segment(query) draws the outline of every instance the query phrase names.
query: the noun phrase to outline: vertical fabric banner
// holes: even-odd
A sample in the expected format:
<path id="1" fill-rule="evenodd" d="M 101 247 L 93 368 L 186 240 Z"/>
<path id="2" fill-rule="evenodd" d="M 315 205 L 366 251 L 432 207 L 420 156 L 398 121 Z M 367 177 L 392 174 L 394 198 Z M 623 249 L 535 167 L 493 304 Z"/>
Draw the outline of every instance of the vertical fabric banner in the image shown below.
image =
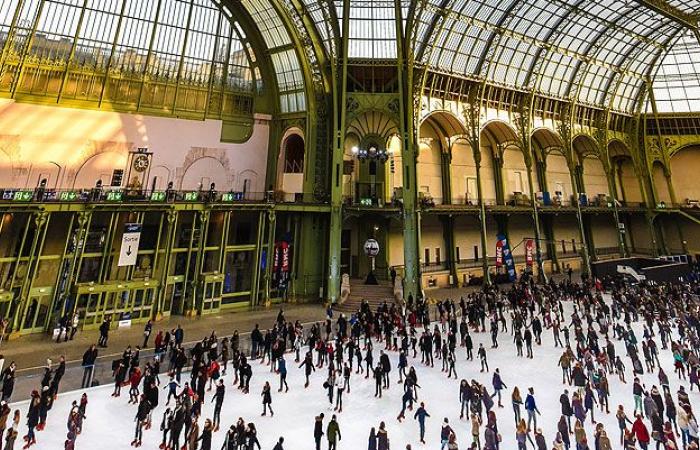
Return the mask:
<path id="1" fill-rule="evenodd" d="M 497 237 L 496 250 L 496 267 L 500 268 L 503 264 L 503 241 L 499 238 L 501 237 Z"/>
<path id="2" fill-rule="evenodd" d="M 512 253 L 511 253 L 507 239 L 505 235 L 499 234 L 497 237 L 499 243 L 502 250 L 502 258 L 511 282 L 516 281 L 516 273 L 514 261 Z M 497 244 L 497 248 L 500 246 Z"/>
<path id="3" fill-rule="evenodd" d="M 525 243 L 525 254 L 526 264 L 528 267 L 532 267 L 534 262 L 534 256 L 533 258 L 534 250 L 534 240 L 530 239 L 528 239 Z"/>

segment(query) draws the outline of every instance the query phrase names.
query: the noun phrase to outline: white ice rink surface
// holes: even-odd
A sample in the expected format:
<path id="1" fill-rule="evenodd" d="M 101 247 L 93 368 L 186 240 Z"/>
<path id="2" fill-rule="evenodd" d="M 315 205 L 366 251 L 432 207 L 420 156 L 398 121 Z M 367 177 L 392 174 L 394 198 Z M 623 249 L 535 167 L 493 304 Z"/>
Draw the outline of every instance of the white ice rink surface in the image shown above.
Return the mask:
<path id="1" fill-rule="evenodd" d="M 447 417 L 457 436 L 457 441 L 461 450 L 471 445 L 471 428 L 468 420 L 459 420 L 459 382 L 461 378 L 475 379 L 487 386 L 489 392 L 493 393 L 491 382 L 493 371 L 498 367 L 508 388 L 504 391 L 503 408 L 494 407 L 503 441 L 500 450 L 516 450 L 514 419 L 509 396 L 514 385 L 518 385 L 524 398 L 528 387 L 534 387 L 537 404 L 542 414 L 538 419 L 538 427 L 542 428 L 549 448 L 556 434 L 556 425 L 560 415 L 559 397 L 565 387 L 561 381 L 561 371 L 557 364 L 562 348 L 554 348 L 551 331 L 545 329 L 542 346 L 534 346 L 534 360 L 518 357 L 510 334 L 499 333 L 499 349 L 490 349 L 490 333 L 471 333 L 476 349 L 481 341 L 487 349 L 490 373 L 480 373 L 479 361 L 466 361 L 465 350 L 458 347 L 457 379 L 447 379 L 441 369 L 441 361 L 436 359 L 434 368 L 425 367 L 417 360 L 409 359 L 409 364 L 416 367 L 420 387 L 418 402 L 423 401 L 431 417 L 427 419 L 426 445 L 419 444 L 418 425 L 409 411 L 403 424 L 395 420 L 401 408 L 402 386 L 398 384 L 397 353 L 390 353 L 392 363 L 391 386 L 381 399 L 374 399 L 374 381 L 352 373 L 351 392 L 344 395 L 344 411 L 337 415 L 342 437 L 338 448 L 350 450 L 366 450 L 370 427 L 377 427 L 382 420 L 386 422 L 392 450 L 403 450 L 409 442 L 413 448 L 439 449 L 442 418 Z M 230 373 L 224 378 L 227 386 L 220 431 L 214 434 L 212 448 L 218 450 L 223 442 L 226 429 L 241 416 L 246 422 L 255 422 L 262 450 L 271 450 L 280 436 L 285 438 L 284 448 L 288 450 L 314 449 L 313 433 L 314 417 L 321 412 L 325 412 L 324 430 L 333 413 L 322 386 L 327 372 L 325 368 L 313 373 L 310 388 L 304 389 L 303 369 L 294 364 L 292 355 L 287 355 L 289 393 L 277 393 L 278 376 L 270 371 L 269 366 L 254 362 L 250 394 L 245 395 L 232 386 Z M 89 400 L 83 431 L 76 443 L 77 449 L 129 449 L 134 433 L 136 406 L 128 404 L 128 388 L 122 389 L 122 396 L 115 399 L 110 396 L 113 387 L 109 385 L 86 390 Z M 610 392 L 610 414 L 595 412 L 596 419 L 604 424 L 614 448 L 619 448 L 619 434 L 614 414 L 618 404 L 623 404 L 630 418 L 633 409 L 631 361 L 626 357 L 622 342 L 613 340 L 627 368 L 626 384 L 622 384 L 616 375 L 609 375 Z M 37 443 L 32 449 L 62 449 L 66 433 L 66 421 L 72 400 L 79 400 L 83 391 L 62 392 L 49 413 L 47 429 L 37 433 Z M 142 449 L 157 449 L 161 439 L 159 428 L 165 406 L 166 391 L 161 389 L 158 407 L 153 415 L 153 428 L 144 432 Z M 261 417 L 262 406 L 260 394 L 265 381 L 270 381 L 273 388 L 274 417 Z M 680 383 L 673 371 L 673 360 L 670 350 L 661 350 L 660 360 L 671 381 L 671 389 L 674 395 L 680 384 L 690 387 L 687 382 Z M 27 402 L 20 402 L 10 406 L 22 410 L 22 420 L 15 448 L 21 448 L 24 443 L 21 438 L 26 432 L 25 418 Z M 212 390 L 207 396 L 199 424 L 202 429 L 204 419 L 213 416 Z M 646 373 L 640 377 L 649 389 L 658 382 L 657 373 Z M 590 445 L 593 441 L 593 428 L 589 416 L 585 425 Z M 640 344 L 641 351 L 642 325 L 636 322 L 634 329 Z M 697 391 L 690 393 L 691 404 L 695 404 L 700 396 Z M 376 362 L 383 344 L 376 343 L 374 352 Z M 161 375 L 162 387 L 167 381 L 167 375 Z M 568 319 L 571 309 L 567 303 L 565 309 Z M 322 448 L 328 448 L 324 437 Z M 658 334 L 655 339 L 660 348 Z M 602 335 L 599 343 L 604 346 Z"/>

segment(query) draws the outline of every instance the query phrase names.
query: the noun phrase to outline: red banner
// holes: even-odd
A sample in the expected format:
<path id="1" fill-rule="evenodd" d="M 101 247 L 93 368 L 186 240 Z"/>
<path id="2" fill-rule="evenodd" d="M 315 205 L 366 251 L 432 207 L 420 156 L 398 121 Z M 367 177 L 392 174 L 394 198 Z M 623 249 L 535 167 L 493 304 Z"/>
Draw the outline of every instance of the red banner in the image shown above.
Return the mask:
<path id="1" fill-rule="evenodd" d="M 276 273 L 279 267 L 279 259 L 280 253 L 279 244 L 276 244 L 274 248 L 273 255 L 273 273 Z"/>
<path id="2" fill-rule="evenodd" d="M 499 239 L 498 241 L 497 239 L 496 252 L 496 267 L 501 267 L 503 264 L 503 241 Z"/>
<path id="3" fill-rule="evenodd" d="M 525 253 L 526 265 L 528 266 L 532 266 L 534 262 L 534 256 L 533 258 L 535 244 L 533 239 L 528 239 L 525 243 Z"/>
<path id="4" fill-rule="evenodd" d="M 289 243 L 282 241 L 279 245 L 281 252 L 281 271 L 285 273 L 289 271 L 290 255 Z"/>

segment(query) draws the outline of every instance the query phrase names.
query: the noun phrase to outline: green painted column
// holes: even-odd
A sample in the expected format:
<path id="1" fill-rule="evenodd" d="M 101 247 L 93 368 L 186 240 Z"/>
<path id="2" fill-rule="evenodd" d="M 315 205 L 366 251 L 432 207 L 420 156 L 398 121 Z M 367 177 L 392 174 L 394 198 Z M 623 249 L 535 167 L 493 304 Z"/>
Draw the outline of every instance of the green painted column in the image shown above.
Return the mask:
<path id="1" fill-rule="evenodd" d="M 341 240 L 343 221 L 342 192 L 343 160 L 345 141 L 345 125 L 347 113 L 346 103 L 347 99 L 347 81 L 348 75 L 347 58 L 343 58 L 339 61 L 340 67 L 340 77 L 336 66 L 332 66 L 333 79 L 338 81 L 338 85 L 333 88 L 333 127 L 334 131 L 330 180 L 331 178 L 331 204 L 329 220 L 328 273 L 326 297 L 330 303 L 335 303 L 340 299 L 341 271 Z M 350 0 L 343 0 L 342 8 L 343 12 L 342 18 L 341 55 L 348 55 L 350 24 L 349 26 L 350 6 Z"/>
<path id="2" fill-rule="evenodd" d="M 263 301 L 266 305 L 271 299 L 270 294 L 271 288 L 272 274 L 273 256 L 275 247 L 276 211 L 272 210 L 268 212 L 267 247 L 266 258 L 267 258 L 264 277 L 264 296 Z"/>
<path id="3" fill-rule="evenodd" d="M 570 157 L 567 159 L 573 193 L 573 200 L 575 203 L 578 225 L 579 225 L 579 235 L 581 242 L 582 274 L 586 275 L 590 275 L 590 259 L 588 245 L 585 232 L 582 213 L 579 198 L 579 190 L 577 176 L 577 169 Z"/>
<path id="4" fill-rule="evenodd" d="M 619 213 L 617 195 L 617 189 L 615 179 L 615 175 L 616 171 L 614 165 L 609 164 L 605 171 L 608 184 L 609 194 L 612 204 L 614 221 L 617 232 L 618 244 L 619 250 L 621 257 L 628 257 L 629 255 L 626 246 L 624 233 L 627 231 L 620 227 L 621 220 Z"/>
<path id="5" fill-rule="evenodd" d="M 448 205 L 452 204 L 452 188 L 451 165 L 452 157 L 451 148 L 447 151 L 441 151 L 441 168 L 442 200 L 442 204 Z"/>
<path id="6" fill-rule="evenodd" d="M 505 188 L 503 176 L 503 149 L 499 147 L 493 159 L 493 170 L 497 204 L 502 205 L 506 205 L 505 192 Z"/>
<path id="7" fill-rule="evenodd" d="M 403 293 L 405 301 L 409 297 L 416 299 L 421 292 L 421 281 L 419 251 L 419 214 L 417 210 L 417 172 L 416 167 L 418 146 L 415 125 L 414 97 L 418 94 L 414 91 L 413 68 L 411 43 L 410 34 L 404 31 L 402 18 L 403 10 L 402 1 L 394 0 L 397 46 L 399 126 L 403 155 L 402 159 L 404 188 L 403 203 L 404 247 L 404 288 Z"/>
<path id="8" fill-rule="evenodd" d="M 552 262 L 552 269 L 555 273 L 559 271 L 559 263 L 557 253 L 554 231 L 552 216 L 550 215 L 546 215 L 542 217 L 543 233 L 545 237 L 548 257 Z M 546 173 L 546 162 L 537 160 L 535 164 L 537 176 L 542 191 L 548 191 L 548 183 Z"/>
<path id="9" fill-rule="evenodd" d="M 44 212 L 34 213 L 30 219 L 34 222 L 34 233 L 32 238 L 28 255 L 29 259 L 26 268 L 26 273 L 22 282 L 19 295 L 19 305 L 15 310 L 11 322 L 11 329 L 15 332 L 19 331 L 22 327 L 23 320 L 28 304 L 29 296 L 39 262 L 39 258 L 50 218 L 49 214 Z M 29 223 L 25 228 L 29 229 Z M 19 256 L 23 253 L 20 251 Z"/>
<path id="10" fill-rule="evenodd" d="M 542 253 L 541 242 L 541 237 L 540 220 L 537 201 L 535 197 L 535 189 L 532 172 L 532 158 L 526 155 L 526 163 L 528 182 L 533 212 L 532 213 L 534 225 L 535 239 L 535 249 L 536 253 L 535 258 L 538 270 L 537 278 L 539 282 L 546 282 Z"/>

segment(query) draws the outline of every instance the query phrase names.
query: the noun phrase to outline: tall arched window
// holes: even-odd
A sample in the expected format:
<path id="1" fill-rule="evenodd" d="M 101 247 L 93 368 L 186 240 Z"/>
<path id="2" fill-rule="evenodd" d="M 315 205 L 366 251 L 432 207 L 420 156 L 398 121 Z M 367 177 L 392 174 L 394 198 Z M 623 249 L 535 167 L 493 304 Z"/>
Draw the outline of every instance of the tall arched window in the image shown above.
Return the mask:
<path id="1" fill-rule="evenodd" d="M 304 167 L 304 155 L 305 151 L 303 138 L 299 135 L 293 134 L 286 139 L 285 144 L 285 160 L 284 173 L 303 173 Z"/>

